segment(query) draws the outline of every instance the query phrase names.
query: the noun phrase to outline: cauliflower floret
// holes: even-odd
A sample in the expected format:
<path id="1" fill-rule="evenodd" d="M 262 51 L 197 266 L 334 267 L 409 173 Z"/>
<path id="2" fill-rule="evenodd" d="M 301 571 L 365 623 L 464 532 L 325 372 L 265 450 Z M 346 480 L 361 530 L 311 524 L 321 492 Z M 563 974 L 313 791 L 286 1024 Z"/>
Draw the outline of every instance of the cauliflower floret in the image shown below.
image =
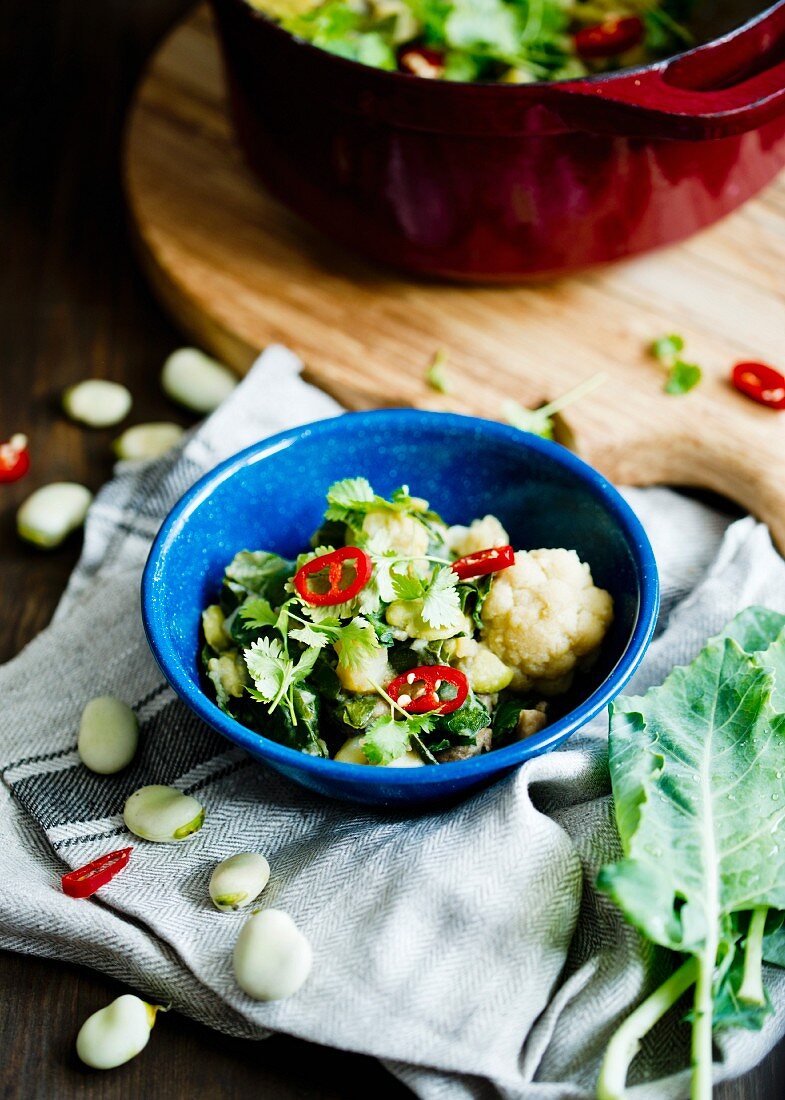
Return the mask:
<path id="1" fill-rule="evenodd" d="M 447 534 L 447 540 L 449 548 L 460 557 L 475 553 L 484 549 L 508 545 L 510 541 L 508 534 L 498 519 L 492 515 L 487 515 L 483 518 L 473 520 L 469 527 L 457 525 L 450 527 Z"/>
<path id="2" fill-rule="evenodd" d="M 427 554 L 429 542 L 429 533 L 426 527 L 417 519 L 411 515 L 387 511 L 371 511 L 363 519 L 362 531 L 366 535 L 369 545 L 378 552 L 393 550 L 408 557 L 420 557 Z"/>
<path id="3" fill-rule="evenodd" d="M 512 687 L 517 690 L 537 689 L 544 694 L 560 694 L 569 689 L 576 666 L 584 662 L 600 645 L 613 618 L 613 603 L 610 594 L 594 585 L 589 566 L 581 561 L 573 549 L 540 549 L 516 552 L 514 565 L 496 574 L 482 610 L 482 638 L 499 658 L 514 669 Z"/>

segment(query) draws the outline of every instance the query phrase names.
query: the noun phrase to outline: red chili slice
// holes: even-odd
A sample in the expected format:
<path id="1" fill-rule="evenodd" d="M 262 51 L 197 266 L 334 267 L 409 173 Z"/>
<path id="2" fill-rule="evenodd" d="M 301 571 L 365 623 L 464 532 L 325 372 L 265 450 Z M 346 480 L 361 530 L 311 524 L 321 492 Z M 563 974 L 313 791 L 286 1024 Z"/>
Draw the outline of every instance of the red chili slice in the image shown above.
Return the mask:
<path id="1" fill-rule="evenodd" d="M 63 892 L 72 898 L 86 898 L 92 895 L 111 880 L 127 865 L 133 848 L 127 847 L 106 854 L 79 869 L 71 871 L 62 876 L 61 883 Z"/>
<path id="2" fill-rule="evenodd" d="M 514 549 L 510 544 L 499 547 L 491 547 L 459 558 L 452 565 L 452 569 L 462 581 L 490 574 L 508 568 L 515 563 Z"/>
<path id="3" fill-rule="evenodd" d="M 577 52 L 581 57 L 588 59 L 598 59 L 615 56 L 625 52 L 641 42 L 645 34 L 645 26 L 642 20 L 634 16 L 608 19 L 603 23 L 581 29 L 574 36 L 574 41 Z"/>
<path id="4" fill-rule="evenodd" d="M 320 556 L 308 562 L 299 569 L 293 579 L 294 587 L 303 601 L 314 606 L 330 606 L 339 604 L 350 600 L 358 594 L 370 579 L 373 568 L 371 559 L 360 547 L 348 546 Z M 324 591 L 313 590 L 309 586 L 309 580 L 326 571 L 328 588 Z M 344 570 L 347 563 L 355 566 L 355 577 L 347 584 L 343 586 Z"/>
<path id="5" fill-rule="evenodd" d="M 422 46 L 407 46 L 400 51 L 398 58 L 399 68 L 404 71 L 426 79 L 439 79 L 443 76 L 445 68 L 445 60 L 444 55 L 440 50 Z"/>
<path id="6" fill-rule="evenodd" d="M 21 479 L 28 471 L 30 467 L 30 461 L 27 436 L 17 432 L 7 442 L 0 444 L 0 482 L 10 483 Z"/>
<path id="7" fill-rule="evenodd" d="M 387 694 L 408 713 L 420 714 L 436 710 L 441 714 L 448 714 L 458 709 L 466 700 L 468 693 L 468 680 L 462 672 L 449 666 L 442 665 L 418 666 L 396 678 L 387 687 Z M 443 701 L 437 693 L 443 682 L 452 685 L 456 690 L 456 697 Z M 413 696 L 421 686 L 425 689 Z"/>
<path id="8" fill-rule="evenodd" d="M 785 375 L 766 364 L 755 362 L 740 362 L 732 369 L 732 382 L 736 389 L 753 400 L 770 408 L 779 409 L 785 408 Z"/>

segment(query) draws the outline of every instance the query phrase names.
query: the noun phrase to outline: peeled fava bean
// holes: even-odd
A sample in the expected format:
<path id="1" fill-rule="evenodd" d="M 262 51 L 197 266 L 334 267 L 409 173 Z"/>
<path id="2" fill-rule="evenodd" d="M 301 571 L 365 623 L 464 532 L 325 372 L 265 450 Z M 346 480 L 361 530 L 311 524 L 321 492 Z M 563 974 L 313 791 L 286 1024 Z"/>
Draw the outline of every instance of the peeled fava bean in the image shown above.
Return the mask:
<path id="1" fill-rule="evenodd" d="M 287 913 L 274 909 L 265 909 L 254 912 L 243 925 L 236 943 L 233 960 L 235 976 L 239 986 L 254 1000 L 271 1001 L 287 998 L 297 992 L 306 980 L 311 970 L 312 954 L 310 943 Z"/>
<path id="2" fill-rule="evenodd" d="M 172 843 L 183 841 L 202 827 L 205 815 L 204 809 L 196 799 L 172 787 L 161 785 L 151 785 L 140 788 L 126 800 L 123 816 L 126 827 L 140 838 L 155 842 Z"/>
<path id="3" fill-rule="evenodd" d="M 125 430 L 114 442 L 114 452 L 119 459 L 127 461 L 141 461 L 152 460 L 160 457 L 181 441 L 185 430 L 179 425 L 169 422 L 151 422 L 133 426 Z"/>
<path id="4" fill-rule="evenodd" d="M 126 417 L 132 407 L 132 396 L 126 387 L 113 381 L 101 379 L 88 379 L 69 388 L 64 392 L 62 402 L 64 410 L 71 419 L 94 428 L 104 428 L 116 425 Z"/>
<path id="5" fill-rule="evenodd" d="M 74 531 L 81 527 L 93 498 L 91 492 L 80 484 L 68 482 L 55 482 L 35 490 L 23 503 L 17 513 L 17 530 L 21 538 L 42 548 L 49 549 L 58 546 Z"/>
<path id="6" fill-rule="evenodd" d="M 195 348 L 185 347 L 173 352 L 164 363 L 161 379 L 162 387 L 167 396 L 195 413 L 206 414 L 215 410 L 237 385 L 237 379 L 228 368 Z"/>
<path id="7" fill-rule="evenodd" d="M 110 1069 L 122 1065 L 140 1053 L 147 1044 L 157 1013 L 162 1007 L 148 1004 L 133 994 L 125 994 L 90 1016 L 80 1028 L 76 1042 L 77 1055 L 84 1064 L 96 1069 Z"/>
<path id="8" fill-rule="evenodd" d="M 83 765 L 97 774 L 109 775 L 121 771 L 132 761 L 138 746 L 138 722 L 134 713 L 127 704 L 111 696 L 102 696 L 90 700 L 85 707 L 82 714 L 77 744 L 78 753 Z"/>
<path id="9" fill-rule="evenodd" d="M 222 911 L 231 911 L 240 909 L 252 903 L 264 889 L 270 877 L 270 867 L 265 857 L 258 853 L 247 852 L 237 854 L 222 861 L 214 868 L 209 885 L 209 893 L 215 907 Z"/>

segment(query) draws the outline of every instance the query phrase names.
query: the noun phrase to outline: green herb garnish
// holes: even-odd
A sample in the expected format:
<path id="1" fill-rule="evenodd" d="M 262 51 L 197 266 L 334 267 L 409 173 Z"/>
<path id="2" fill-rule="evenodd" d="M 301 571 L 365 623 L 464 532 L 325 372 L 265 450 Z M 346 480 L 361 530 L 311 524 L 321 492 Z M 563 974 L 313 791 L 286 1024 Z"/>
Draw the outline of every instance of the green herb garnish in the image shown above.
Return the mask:
<path id="1" fill-rule="evenodd" d="M 608 379 L 605 373 L 598 373 L 568 391 L 560 397 L 536 409 L 529 409 L 514 401 L 507 401 L 503 407 L 504 419 L 513 426 L 546 439 L 554 439 L 554 417 L 564 409 L 600 386 Z"/>
<path id="2" fill-rule="evenodd" d="M 650 352 L 668 371 L 664 387 L 665 392 L 672 395 L 681 395 L 687 393 L 700 383 L 702 376 L 701 367 L 685 362 L 679 357 L 685 346 L 683 337 L 676 335 L 668 335 L 659 338 L 652 343 Z"/>

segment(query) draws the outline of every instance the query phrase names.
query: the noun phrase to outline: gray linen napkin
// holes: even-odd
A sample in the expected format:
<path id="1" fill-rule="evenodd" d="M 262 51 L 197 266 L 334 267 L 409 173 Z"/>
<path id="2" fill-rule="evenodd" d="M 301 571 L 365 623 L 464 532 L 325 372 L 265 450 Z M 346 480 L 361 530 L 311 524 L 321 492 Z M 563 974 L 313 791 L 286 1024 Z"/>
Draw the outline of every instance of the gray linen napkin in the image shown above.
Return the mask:
<path id="1" fill-rule="evenodd" d="M 415 814 L 379 813 L 318 799 L 250 761 L 193 717 L 165 685 L 144 641 L 138 610 L 140 574 L 152 537 L 167 510 L 195 478 L 235 450 L 287 426 L 341 412 L 331 399 L 300 381 L 298 361 L 283 348 L 271 348 L 223 407 L 171 454 L 153 464 L 121 466 L 90 510 L 83 555 L 50 627 L 0 672 L 0 803 L 0 946 L 93 966 L 215 1028 L 235 1035 L 263 1037 L 273 1030 L 376 1056 L 423 1098 L 582 1098 L 592 1096 L 600 1056 L 615 1025 L 663 972 L 664 957 L 646 948 L 593 886 L 598 868 L 618 854 L 606 765 L 606 722 L 598 719 L 558 751 L 531 761 L 505 781 L 449 810 Z M 747 518 L 731 524 L 728 517 L 665 489 L 627 492 L 652 537 L 665 586 L 661 629 L 635 682 L 635 691 L 661 681 L 673 664 L 687 661 L 734 612 L 754 601 L 785 609 L 785 568 L 764 527 Z M 316 958 L 311 978 L 295 998 L 279 1003 L 255 1004 L 236 987 L 230 967 L 231 948 L 244 916 L 216 913 L 208 901 L 207 882 L 215 861 L 248 848 L 264 851 L 274 871 L 263 901 L 289 910 L 310 938 Z M 137 841 L 132 865 L 92 902 L 72 901 L 59 891 L 59 875 L 126 841 L 120 813 L 127 794 L 152 781 L 198 792 L 207 812 L 207 824 L 193 839 L 175 848 Z M 135 707 L 143 730 L 139 757 L 120 777 L 95 777 L 80 765 L 74 748 L 80 713 L 89 697 L 115 693 Z M 634 1065 L 640 1096 L 659 1100 L 684 1094 L 687 1052 L 679 1022 L 669 1019 Z M 777 1011 L 762 1032 L 722 1036 L 720 1076 L 736 1075 L 758 1062 L 785 1031 L 785 975 L 771 970 L 767 975 Z"/>

